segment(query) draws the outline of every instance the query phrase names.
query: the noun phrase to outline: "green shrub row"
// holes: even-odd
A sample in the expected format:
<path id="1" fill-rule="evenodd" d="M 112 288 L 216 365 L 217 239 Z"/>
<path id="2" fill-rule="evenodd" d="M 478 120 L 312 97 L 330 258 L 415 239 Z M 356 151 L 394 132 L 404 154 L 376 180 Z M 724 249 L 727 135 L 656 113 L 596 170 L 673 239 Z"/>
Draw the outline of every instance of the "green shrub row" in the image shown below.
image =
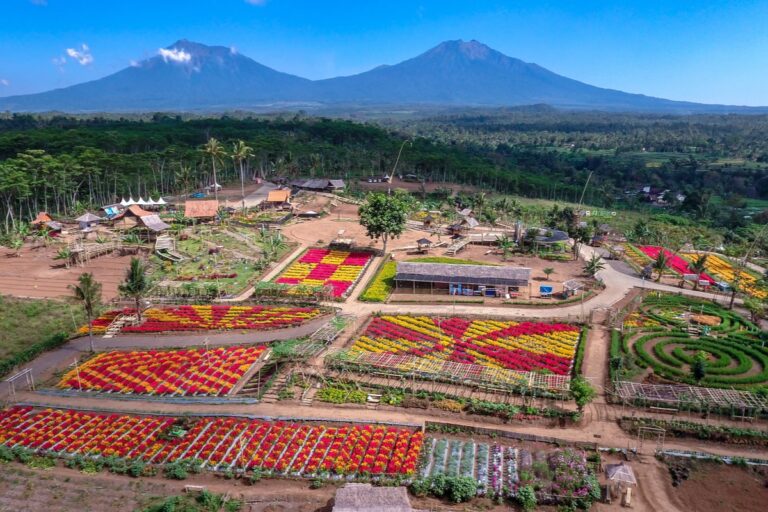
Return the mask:
<path id="1" fill-rule="evenodd" d="M 66 333 L 55 333 L 46 340 L 31 345 L 22 351 L 0 361 L 0 377 L 5 376 L 18 366 L 22 365 L 32 360 L 42 353 L 59 347 L 66 343 L 69 339 Z"/>

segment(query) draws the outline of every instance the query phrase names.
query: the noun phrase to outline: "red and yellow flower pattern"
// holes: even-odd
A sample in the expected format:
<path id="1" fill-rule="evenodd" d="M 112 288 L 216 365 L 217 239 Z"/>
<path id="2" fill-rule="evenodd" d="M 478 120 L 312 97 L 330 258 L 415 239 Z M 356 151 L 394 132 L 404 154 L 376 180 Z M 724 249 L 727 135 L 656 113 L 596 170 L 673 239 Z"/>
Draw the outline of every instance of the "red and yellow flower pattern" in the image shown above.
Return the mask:
<path id="1" fill-rule="evenodd" d="M 276 279 L 277 283 L 297 285 L 319 286 L 323 287 L 328 286 L 332 288 L 332 296 L 337 297 L 343 297 L 348 293 L 360 277 L 373 256 L 369 252 L 356 252 L 311 248 L 292 264 Z"/>
<path id="2" fill-rule="evenodd" d="M 557 375 L 569 375 L 579 338 L 579 328 L 568 324 L 485 320 L 469 320 L 455 317 L 447 318 L 437 318 L 422 316 L 399 315 L 375 317 L 368 326 L 365 332 L 351 347 L 352 352 L 364 352 L 406 354 L 436 361 L 449 361 L 522 371 L 548 370 Z"/>
<path id="3" fill-rule="evenodd" d="M 175 307 L 153 308 L 147 309 L 143 314 L 143 321 L 140 325 L 123 327 L 122 332 L 148 333 L 174 331 L 219 330 L 269 330 L 295 326 L 317 317 L 322 313 L 319 309 L 308 307 L 204 305 L 185 305 Z"/>
<path id="4" fill-rule="evenodd" d="M 64 375 L 57 387 L 66 389 L 106 392 L 161 395 L 227 395 L 264 351 L 264 346 L 236 347 L 167 351 L 118 351 L 99 354 Z"/>
<path id="5" fill-rule="evenodd" d="M 114 456 L 161 465 L 184 459 L 199 459 L 205 469 L 219 471 L 234 469 L 260 468 L 272 474 L 311 476 L 324 472 L 346 475 L 411 475 L 415 472 L 423 442 L 423 433 L 410 428 L 376 425 L 356 425 L 334 426 L 230 417 L 193 417 L 187 431 L 179 437 L 164 435 L 175 422 L 174 417 L 107 414 L 55 409 L 40 410 L 25 406 L 10 408 L 0 413 L 0 444 L 10 447 L 21 446 L 58 456 Z"/>

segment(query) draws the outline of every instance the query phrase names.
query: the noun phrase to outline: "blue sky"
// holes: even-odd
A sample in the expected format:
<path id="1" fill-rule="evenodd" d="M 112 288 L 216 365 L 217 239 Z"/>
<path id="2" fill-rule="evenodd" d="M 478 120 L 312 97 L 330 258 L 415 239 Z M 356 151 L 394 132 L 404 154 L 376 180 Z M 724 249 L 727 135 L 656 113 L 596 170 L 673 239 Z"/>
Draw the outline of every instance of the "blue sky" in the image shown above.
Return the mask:
<path id="1" fill-rule="evenodd" d="M 447 39 L 476 39 L 504 53 L 591 84 L 678 100 L 747 105 L 768 105 L 768 1 L 656 1 L 505 1 L 289 0 L 150 0 L 0 0 L 0 96 L 37 92 L 102 77 L 157 53 L 158 49 L 184 38 L 204 43 L 230 46 L 270 67 L 312 79 L 358 73 L 383 63 L 392 64 L 416 55 Z"/>

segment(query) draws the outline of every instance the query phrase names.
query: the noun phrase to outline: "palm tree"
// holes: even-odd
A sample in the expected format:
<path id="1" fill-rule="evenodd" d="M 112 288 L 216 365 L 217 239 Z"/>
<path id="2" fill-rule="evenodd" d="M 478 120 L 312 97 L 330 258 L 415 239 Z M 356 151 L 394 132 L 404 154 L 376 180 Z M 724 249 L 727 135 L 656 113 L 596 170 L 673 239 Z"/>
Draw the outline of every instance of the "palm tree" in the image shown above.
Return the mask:
<path id="1" fill-rule="evenodd" d="M 542 271 L 545 275 L 546 279 L 548 280 L 551 274 L 555 272 L 554 268 L 548 267 L 543 269 L 542 270 Z"/>
<path id="2" fill-rule="evenodd" d="M 74 298 L 82 304 L 88 324 L 88 332 L 90 344 L 90 351 L 94 352 L 94 345 L 92 329 L 92 325 L 95 314 L 101 303 L 102 291 L 102 285 L 94 279 L 92 273 L 84 273 L 79 276 L 77 285 L 70 285 L 69 287 L 73 292 Z"/>
<path id="3" fill-rule="evenodd" d="M 600 255 L 594 253 L 591 258 L 585 262 L 584 270 L 590 277 L 594 277 L 597 273 L 605 268 L 605 264 L 602 259 Z"/>
<path id="4" fill-rule="evenodd" d="M 218 202 L 218 185 L 216 167 L 216 160 L 221 161 L 225 154 L 224 149 L 216 138 L 210 138 L 203 148 L 204 152 L 208 154 L 211 159 L 213 178 L 214 197 Z"/>
<path id="5" fill-rule="evenodd" d="M 666 254 L 662 248 L 659 252 L 655 260 L 652 265 L 652 268 L 657 271 L 657 275 L 656 282 L 659 282 L 662 276 L 662 274 L 667 265 L 668 258 L 667 258 Z"/>
<path id="6" fill-rule="evenodd" d="M 696 274 L 696 280 L 694 283 L 694 290 L 698 289 L 699 282 L 701 275 L 706 269 L 706 263 L 708 258 L 708 254 L 700 254 L 689 266 L 692 272 Z"/>
<path id="7" fill-rule="evenodd" d="M 247 145 L 244 141 L 238 140 L 233 146 L 231 157 L 233 160 L 239 167 L 241 182 L 242 205 L 242 209 L 245 210 L 244 176 L 243 162 L 254 155 L 254 153 L 252 148 Z"/>
<path id="8" fill-rule="evenodd" d="M 146 267 L 140 259 L 135 257 L 131 259 L 130 266 L 126 274 L 124 282 L 119 285 L 118 289 L 121 294 L 134 300 L 136 309 L 138 322 L 141 323 L 141 300 L 143 296 L 149 289 L 149 282 L 146 275 Z"/>

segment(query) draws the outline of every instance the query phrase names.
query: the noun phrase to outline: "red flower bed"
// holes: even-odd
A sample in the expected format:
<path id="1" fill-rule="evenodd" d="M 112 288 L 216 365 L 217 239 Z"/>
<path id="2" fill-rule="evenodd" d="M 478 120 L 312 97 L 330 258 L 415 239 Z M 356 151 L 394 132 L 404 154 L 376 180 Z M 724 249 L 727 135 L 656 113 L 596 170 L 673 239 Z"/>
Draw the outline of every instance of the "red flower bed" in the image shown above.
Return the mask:
<path id="1" fill-rule="evenodd" d="M 22 446 L 52 455 L 98 457 L 114 456 L 154 464 L 165 464 L 184 459 L 197 459 L 203 462 L 204 468 L 215 470 L 259 468 L 278 474 L 302 476 L 313 476 L 323 470 L 339 474 L 378 474 L 409 475 L 414 474 L 423 442 L 423 433 L 408 428 L 372 425 L 360 425 L 336 427 L 288 422 L 276 422 L 231 417 L 188 417 L 189 428 L 180 438 L 165 435 L 176 420 L 171 417 L 141 416 L 117 414 L 106 414 L 54 409 L 37 410 L 27 406 L 10 408 L 0 413 L 0 444 L 10 447 Z"/>
<path id="2" fill-rule="evenodd" d="M 317 308 L 301 307 L 259 306 L 196 305 L 161 308 L 151 308 L 144 312 L 144 321 L 139 326 L 124 326 L 122 332 L 150 333 L 175 331 L 220 330 L 242 329 L 249 330 L 270 330 L 299 325 L 320 315 L 321 311 Z"/>
<path id="3" fill-rule="evenodd" d="M 638 246 L 638 249 L 654 260 L 658 257 L 659 254 L 662 250 L 667 258 L 667 267 L 680 275 L 689 274 L 695 274 L 686 260 L 659 246 Z M 706 273 L 702 273 L 699 277 L 700 280 L 705 280 L 711 284 L 716 281 Z"/>

